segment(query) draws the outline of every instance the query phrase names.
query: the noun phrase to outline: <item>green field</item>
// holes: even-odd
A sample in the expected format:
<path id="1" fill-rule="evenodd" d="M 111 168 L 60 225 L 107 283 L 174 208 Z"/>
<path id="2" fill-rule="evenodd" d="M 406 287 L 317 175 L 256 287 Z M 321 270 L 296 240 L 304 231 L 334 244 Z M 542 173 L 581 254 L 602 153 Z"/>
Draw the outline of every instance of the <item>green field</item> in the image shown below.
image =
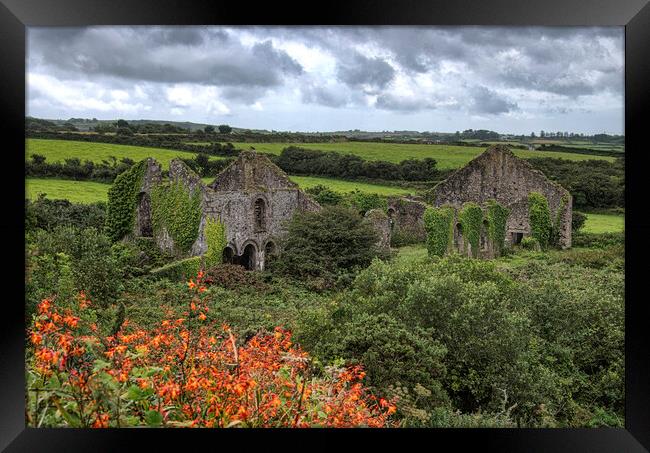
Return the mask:
<path id="1" fill-rule="evenodd" d="M 581 231 L 588 233 L 620 232 L 624 230 L 624 216 L 612 214 L 595 214 L 589 213 Z"/>
<path id="2" fill-rule="evenodd" d="M 107 195 L 110 184 L 101 183 L 89 181 L 80 181 L 38 178 L 30 178 L 26 180 L 26 197 L 33 200 L 37 198 L 39 193 L 45 193 L 47 199 L 66 199 L 72 202 L 79 203 L 90 203 L 107 200 Z"/>
<path id="3" fill-rule="evenodd" d="M 403 195 L 415 193 L 414 191 L 402 188 L 396 187 L 341 180 L 327 178 L 298 176 L 290 176 L 290 179 L 298 184 L 303 190 L 320 184 L 326 186 L 335 191 L 344 193 L 357 189 L 365 193 L 376 193 L 382 195 Z M 207 184 L 211 183 L 214 179 L 213 177 L 206 177 L 201 180 Z"/>
<path id="4" fill-rule="evenodd" d="M 444 169 L 460 168 L 475 157 L 485 150 L 486 148 L 465 146 L 443 145 L 409 144 L 377 143 L 372 142 L 345 142 L 341 143 L 232 143 L 238 149 L 248 149 L 252 147 L 257 151 L 279 154 L 283 148 L 293 145 L 309 149 L 316 149 L 326 151 L 334 151 L 357 155 L 366 160 L 381 160 L 398 163 L 406 159 L 422 159 L 429 157 L 436 159 L 439 168 Z M 563 158 L 570 160 L 579 161 L 592 159 L 614 161 L 614 157 L 547 151 L 537 151 L 514 149 L 514 154 L 522 158 L 543 157 Z"/>
<path id="5" fill-rule="evenodd" d="M 39 193 L 45 193 L 48 199 L 66 199 L 78 203 L 89 203 L 107 200 L 107 194 L 110 184 L 99 183 L 90 181 L 79 181 L 43 178 L 27 178 L 26 183 L 26 197 L 30 199 L 36 199 Z M 343 192 L 353 191 L 355 188 L 367 193 L 377 193 L 383 195 L 391 195 L 410 194 L 409 190 L 387 186 L 360 183 L 322 178 L 292 176 L 291 179 L 304 189 L 320 184 L 325 185 L 336 191 Z M 212 182 L 215 178 L 203 178 L 204 183 Z"/>
<path id="6" fill-rule="evenodd" d="M 119 159 L 127 157 L 137 162 L 148 157 L 154 157 L 166 169 L 173 158 L 181 157 L 186 158 L 194 158 L 197 153 L 156 148 L 100 143 L 59 140 L 37 139 L 26 139 L 26 155 L 39 154 L 45 156 L 47 162 L 62 162 L 68 158 L 78 158 L 82 160 L 88 160 L 99 163 L 103 160 L 107 160 L 112 156 Z M 217 156 L 210 156 L 211 159 L 221 159 Z"/>

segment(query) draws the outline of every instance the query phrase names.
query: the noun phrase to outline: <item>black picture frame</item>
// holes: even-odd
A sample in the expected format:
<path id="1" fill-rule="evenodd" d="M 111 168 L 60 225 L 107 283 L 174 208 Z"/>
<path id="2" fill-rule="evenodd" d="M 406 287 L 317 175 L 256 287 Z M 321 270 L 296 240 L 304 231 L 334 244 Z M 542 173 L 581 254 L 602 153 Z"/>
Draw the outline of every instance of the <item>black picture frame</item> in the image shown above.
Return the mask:
<path id="1" fill-rule="evenodd" d="M 289 25 L 462 25 L 625 26 L 626 227 L 626 285 L 625 332 L 626 396 L 625 429 L 602 428 L 594 429 L 345 430 L 283 431 L 282 445 L 312 448 L 316 443 L 297 443 L 297 436 L 318 435 L 333 448 L 342 446 L 336 436 L 359 437 L 365 442 L 387 442 L 386 435 L 401 437 L 416 449 L 413 436 L 419 437 L 423 447 L 442 448 L 443 442 L 450 442 L 457 448 L 467 447 L 470 441 L 479 450 L 518 451 L 647 451 L 650 447 L 650 355 L 647 324 L 650 319 L 644 288 L 650 222 L 645 214 L 647 203 L 644 197 L 648 178 L 644 177 L 650 151 L 643 148 L 644 125 L 650 111 L 650 5 L 647 0 L 547 0 L 540 2 L 513 0 L 396 1 L 364 0 L 298 4 L 267 2 L 258 5 L 245 2 L 158 0 L 60 0 L 0 0 L 0 108 L 3 117 L 0 126 L 3 160 L 0 171 L 4 206 L 0 221 L 3 240 L 4 262 L 0 340 L 2 344 L 0 359 L 0 447 L 12 451 L 127 451 L 144 448 L 186 448 L 194 442 L 203 441 L 217 448 L 226 448 L 223 440 L 242 442 L 250 449 L 252 437 L 272 447 L 270 438 L 277 436 L 278 430 L 255 430 L 255 437 L 247 430 L 116 430 L 30 429 L 25 427 L 24 356 L 24 286 L 19 263 L 24 260 L 24 244 L 17 240 L 24 232 L 24 178 L 19 169 L 24 165 L 25 127 L 25 27 L 31 26 L 265 24 Z"/>

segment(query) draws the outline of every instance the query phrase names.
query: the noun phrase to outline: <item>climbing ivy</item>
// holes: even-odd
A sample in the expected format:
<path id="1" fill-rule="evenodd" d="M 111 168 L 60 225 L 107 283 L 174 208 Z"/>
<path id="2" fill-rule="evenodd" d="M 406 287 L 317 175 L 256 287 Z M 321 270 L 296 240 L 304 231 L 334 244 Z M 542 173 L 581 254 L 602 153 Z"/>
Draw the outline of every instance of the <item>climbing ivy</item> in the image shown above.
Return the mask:
<path id="1" fill-rule="evenodd" d="M 108 191 L 108 200 L 106 220 L 106 230 L 108 235 L 112 241 L 118 241 L 133 231 L 138 200 L 138 196 L 144 175 L 146 160 L 142 160 L 133 166 L 128 170 L 118 175 Z"/>
<path id="2" fill-rule="evenodd" d="M 492 242 L 496 253 L 501 254 L 504 244 L 506 232 L 506 225 L 510 210 L 502 206 L 494 200 L 489 200 L 487 204 L 487 209 L 486 216 L 488 223 L 488 236 Z"/>
<path id="3" fill-rule="evenodd" d="M 551 232 L 550 239 L 550 244 L 554 246 L 558 246 L 559 244 L 562 217 L 569 201 L 569 197 L 568 194 L 564 194 L 561 199 L 556 215 Z"/>
<path id="4" fill-rule="evenodd" d="M 542 249 L 546 249 L 551 238 L 551 233 L 552 227 L 551 216 L 547 200 L 544 195 L 536 192 L 531 192 L 528 196 L 528 211 L 531 234 L 538 242 Z"/>
<path id="5" fill-rule="evenodd" d="M 179 181 L 157 186 L 152 189 L 151 194 L 152 224 L 155 233 L 158 234 L 164 227 L 173 240 L 176 247 L 183 252 L 188 252 L 198 236 L 201 217 L 201 193 L 198 189 L 192 193 Z"/>
<path id="6" fill-rule="evenodd" d="M 472 256 L 476 257 L 478 256 L 479 246 L 483 216 L 483 212 L 481 208 L 478 204 L 471 202 L 466 202 L 459 213 L 459 219 L 462 229 L 462 234 L 464 239 L 464 243 L 471 245 Z"/>
<path id="7" fill-rule="evenodd" d="M 204 256 L 205 260 L 205 266 L 209 268 L 220 263 L 222 258 L 223 251 L 227 244 L 226 232 L 225 225 L 218 220 L 215 220 L 208 217 L 205 224 L 204 230 L 207 246 L 207 250 Z"/>
<path id="8" fill-rule="evenodd" d="M 443 256 L 449 248 L 453 240 L 453 230 L 454 208 L 450 206 L 444 206 L 437 208 L 427 208 L 423 216 L 425 228 L 427 232 L 427 239 L 426 243 L 429 256 Z"/>

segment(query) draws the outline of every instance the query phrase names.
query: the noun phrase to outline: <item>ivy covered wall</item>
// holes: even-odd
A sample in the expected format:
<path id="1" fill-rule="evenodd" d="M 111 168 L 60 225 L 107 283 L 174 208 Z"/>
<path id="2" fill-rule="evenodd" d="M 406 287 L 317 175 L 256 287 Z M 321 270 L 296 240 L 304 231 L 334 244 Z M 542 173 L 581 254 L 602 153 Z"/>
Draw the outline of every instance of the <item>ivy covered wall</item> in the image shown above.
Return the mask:
<path id="1" fill-rule="evenodd" d="M 505 240 L 507 220 L 510 213 L 509 209 L 502 206 L 494 200 L 489 200 L 487 204 L 486 215 L 486 219 L 488 223 L 488 228 L 487 235 L 491 242 L 496 256 L 500 255 L 503 250 Z"/>
<path id="2" fill-rule="evenodd" d="M 146 164 L 146 159 L 135 164 L 128 170 L 118 175 L 108 191 L 108 200 L 106 220 L 106 230 L 108 235 L 113 241 L 117 241 L 123 238 L 132 232 L 135 222 L 139 192 L 142 185 Z"/>
<path id="3" fill-rule="evenodd" d="M 227 238 L 225 225 L 220 221 L 207 217 L 204 229 L 204 233 L 207 246 L 207 250 L 204 255 L 206 268 L 208 268 L 221 263 L 222 259 L 223 251 L 227 245 Z"/>
<path id="4" fill-rule="evenodd" d="M 449 206 L 443 206 L 438 208 L 427 208 L 424 213 L 424 223 L 427 234 L 427 238 L 426 243 L 429 256 L 443 256 L 451 247 L 453 240 L 453 224 L 455 211 L 453 207 Z"/>
<path id="5" fill-rule="evenodd" d="M 546 249 L 549 244 L 551 238 L 552 228 L 551 216 L 548 201 L 545 196 L 537 192 L 531 192 L 528 196 L 528 211 L 531 236 L 537 240 L 542 249 Z"/>
<path id="6" fill-rule="evenodd" d="M 192 192 L 180 181 L 158 185 L 152 188 L 151 193 L 152 224 L 155 235 L 160 234 L 164 228 L 173 240 L 175 248 L 182 253 L 189 252 L 193 244 L 198 237 L 202 213 L 201 208 L 201 191 L 197 190 Z"/>
<path id="7" fill-rule="evenodd" d="M 471 253 L 473 257 L 478 257 L 479 247 L 483 217 L 483 212 L 481 208 L 477 203 L 472 202 L 468 202 L 463 204 L 462 208 L 458 214 L 459 222 L 462 228 L 462 234 L 465 246 L 471 245 Z"/>

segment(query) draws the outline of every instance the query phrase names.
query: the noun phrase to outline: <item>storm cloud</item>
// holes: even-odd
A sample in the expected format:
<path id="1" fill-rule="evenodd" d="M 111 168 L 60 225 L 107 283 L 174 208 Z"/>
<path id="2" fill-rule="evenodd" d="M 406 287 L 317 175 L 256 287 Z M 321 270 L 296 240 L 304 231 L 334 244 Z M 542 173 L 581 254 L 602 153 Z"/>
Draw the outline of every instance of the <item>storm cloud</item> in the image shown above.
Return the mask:
<path id="1" fill-rule="evenodd" d="M 63 118 L 84 116 L 114 118 L 179 118 L 210 123 L 228 122 L 241 127 L 277 129 L 333 130 L 345 117 L 351 130 L 362 124 L 371 129 L 453 130 L 467 128 L 492 128 L 504 131 L 553 130 L 555 124 L 578 131 L 622 132 L 624 77 L 623 27 L 280 27 L 148 27 L 103 26 L 78 28 L 28 28 L 28 113 L 33 116 Z"/>

